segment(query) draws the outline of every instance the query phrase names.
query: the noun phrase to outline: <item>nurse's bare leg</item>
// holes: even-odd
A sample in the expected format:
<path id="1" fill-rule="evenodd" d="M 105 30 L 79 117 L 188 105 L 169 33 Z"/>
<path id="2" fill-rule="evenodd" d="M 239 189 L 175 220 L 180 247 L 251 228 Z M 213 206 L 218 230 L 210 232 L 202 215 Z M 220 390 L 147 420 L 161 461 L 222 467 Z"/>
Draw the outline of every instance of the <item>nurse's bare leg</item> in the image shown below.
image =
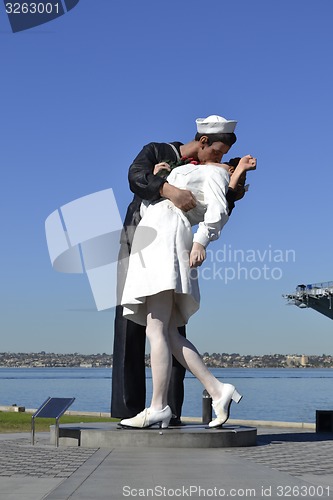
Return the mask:
<path id="1" fill-rule="evenodd" d="M 169 334 L 172 353 L 176 358 L 182 364 L 195 375 L 212 397 L 213 401 L 212 406 L 217 417 L 209 423 L 209 427 L 219 427 L 225 423 L 229 418 L 231 401 L 238 403 L 242 397 L 232 384 L 222 383 L 214 377 L 205 365 L 195 347 L 185 338 L 180 335 L 172 321 L 169 326 Z"/>
<path id="2" fill-rule="evenodd" d="M 156 411 L 164 409 L 167 405 L 167 396 L 172 366 L 172 357 L 168 330 L 173 304 L 173 290 L 168 290 L 159 293 L 153 296 L 147 297 L 147 322 L 146 335 L 149 340 L 151 349 L 151 364 L 153 387 L 153 393 L 150 408 Z"/>
<path id="3" fill-rule="evenodd" d="M 169 327 L 169 336 L 172 353 L 177 360 L 198 379 L 209 393 L 213 400 L 217 400 L 221 397 L 223 384 L 219 380 L 215 378 L 206 366 L 194 345 L 187 339 L 180 335 L 177 328 L 171 320 Z"/>

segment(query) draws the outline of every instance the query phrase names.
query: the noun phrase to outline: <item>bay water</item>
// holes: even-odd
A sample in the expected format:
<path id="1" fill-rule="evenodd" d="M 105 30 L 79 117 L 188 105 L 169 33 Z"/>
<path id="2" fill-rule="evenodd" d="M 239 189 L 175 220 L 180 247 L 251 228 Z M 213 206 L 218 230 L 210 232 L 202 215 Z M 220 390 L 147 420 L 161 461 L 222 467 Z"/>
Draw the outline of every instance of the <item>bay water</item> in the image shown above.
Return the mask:
<path id="1" fill-rule="evenodd" d="M 333 369 L 301 369 L 263 368 L 259 369 L 245 368 L 216 368 L 211 370 L 217 378 L 223 381 L 234 384 L 244 397 L 240 403 L 231 405 L 231 418 L 244 419 L 298 422 L 315 422 L 315 410 L 333 410 Z M 110 412 L 112 369 L 104 368 L 0 368 L 0 406 L 16 404 L 28 408 L 38 408 L 47 397 L 76 397 L 71 410 L 94 412 Z M 182 416 L 202 417 L 202 397 L 203 387 L 189 372 L 185 379 L 185 397 Z M 149 402 L 152 389 L 151 371 L 147 368 L 147 402 Z"/>

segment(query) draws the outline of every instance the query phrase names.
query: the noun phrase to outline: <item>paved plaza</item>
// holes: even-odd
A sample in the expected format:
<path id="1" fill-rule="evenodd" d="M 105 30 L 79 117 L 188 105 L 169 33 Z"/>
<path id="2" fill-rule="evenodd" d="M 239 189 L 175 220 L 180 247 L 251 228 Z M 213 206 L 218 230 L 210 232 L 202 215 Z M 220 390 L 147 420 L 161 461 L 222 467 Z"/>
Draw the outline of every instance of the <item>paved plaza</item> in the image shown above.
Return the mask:
<path id="1" fill-rule="evenodd" d="M 115 448 L 91 449 L 79 447 L 55 447 L 49 443 L 49 433 L 38 433 L 35 447 L 30 445 L 30 434 L 0 434 L 0 500 L 103 500 L 139 497 L 144 498 L 168 498 L 177 496 L 183 498 L 219 498 L 223 497 L 246 498 L 322 498 L 333 497 L 333 434 L 317 434 L 310 430 L 288 428 L 258 427 L 257 446 L 241 448 L 203 449 Z"/>

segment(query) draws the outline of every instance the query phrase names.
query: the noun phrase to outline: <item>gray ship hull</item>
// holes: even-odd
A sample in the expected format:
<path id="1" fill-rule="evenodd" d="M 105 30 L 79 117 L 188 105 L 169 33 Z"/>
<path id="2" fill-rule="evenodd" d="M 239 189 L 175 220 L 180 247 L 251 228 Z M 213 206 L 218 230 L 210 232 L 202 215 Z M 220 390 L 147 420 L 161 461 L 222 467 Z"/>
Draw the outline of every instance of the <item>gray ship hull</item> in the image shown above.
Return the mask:
<path id="1" fill-rule="evenodd" d="M 327 282 L 325 283 L 320 283 L 309 285 L 300 285 L 296 288 L 296 292 L 292 294 L 283 295 L 290 303 L 302 308 L 311 308 L 331 319 L 333 319 L 333 282 Z"/>

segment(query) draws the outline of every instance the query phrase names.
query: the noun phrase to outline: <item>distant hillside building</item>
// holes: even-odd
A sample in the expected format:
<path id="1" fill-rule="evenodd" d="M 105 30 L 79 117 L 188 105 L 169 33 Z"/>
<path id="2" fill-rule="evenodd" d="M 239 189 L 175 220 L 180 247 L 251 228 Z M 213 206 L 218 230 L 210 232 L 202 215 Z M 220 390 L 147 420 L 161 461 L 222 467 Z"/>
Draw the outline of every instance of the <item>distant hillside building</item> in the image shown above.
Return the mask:
<path id="1" fill-rule="evenodd" d="M 308 364 L 309 360 L 308 356 L 304 355 L 302 355 L 301 360 L 301 366 L 306 366 Z"/>
<path id="2" fill-rule="evenodd" d="M 296 355 L 287 355 L 286 358 L 286 362 L 287 366 L 292 367 L 303 366 L 303 367 L 307 366 L 307 365 L 309 361 L 308 356 L 304 355 L 300 356 Z"/>

